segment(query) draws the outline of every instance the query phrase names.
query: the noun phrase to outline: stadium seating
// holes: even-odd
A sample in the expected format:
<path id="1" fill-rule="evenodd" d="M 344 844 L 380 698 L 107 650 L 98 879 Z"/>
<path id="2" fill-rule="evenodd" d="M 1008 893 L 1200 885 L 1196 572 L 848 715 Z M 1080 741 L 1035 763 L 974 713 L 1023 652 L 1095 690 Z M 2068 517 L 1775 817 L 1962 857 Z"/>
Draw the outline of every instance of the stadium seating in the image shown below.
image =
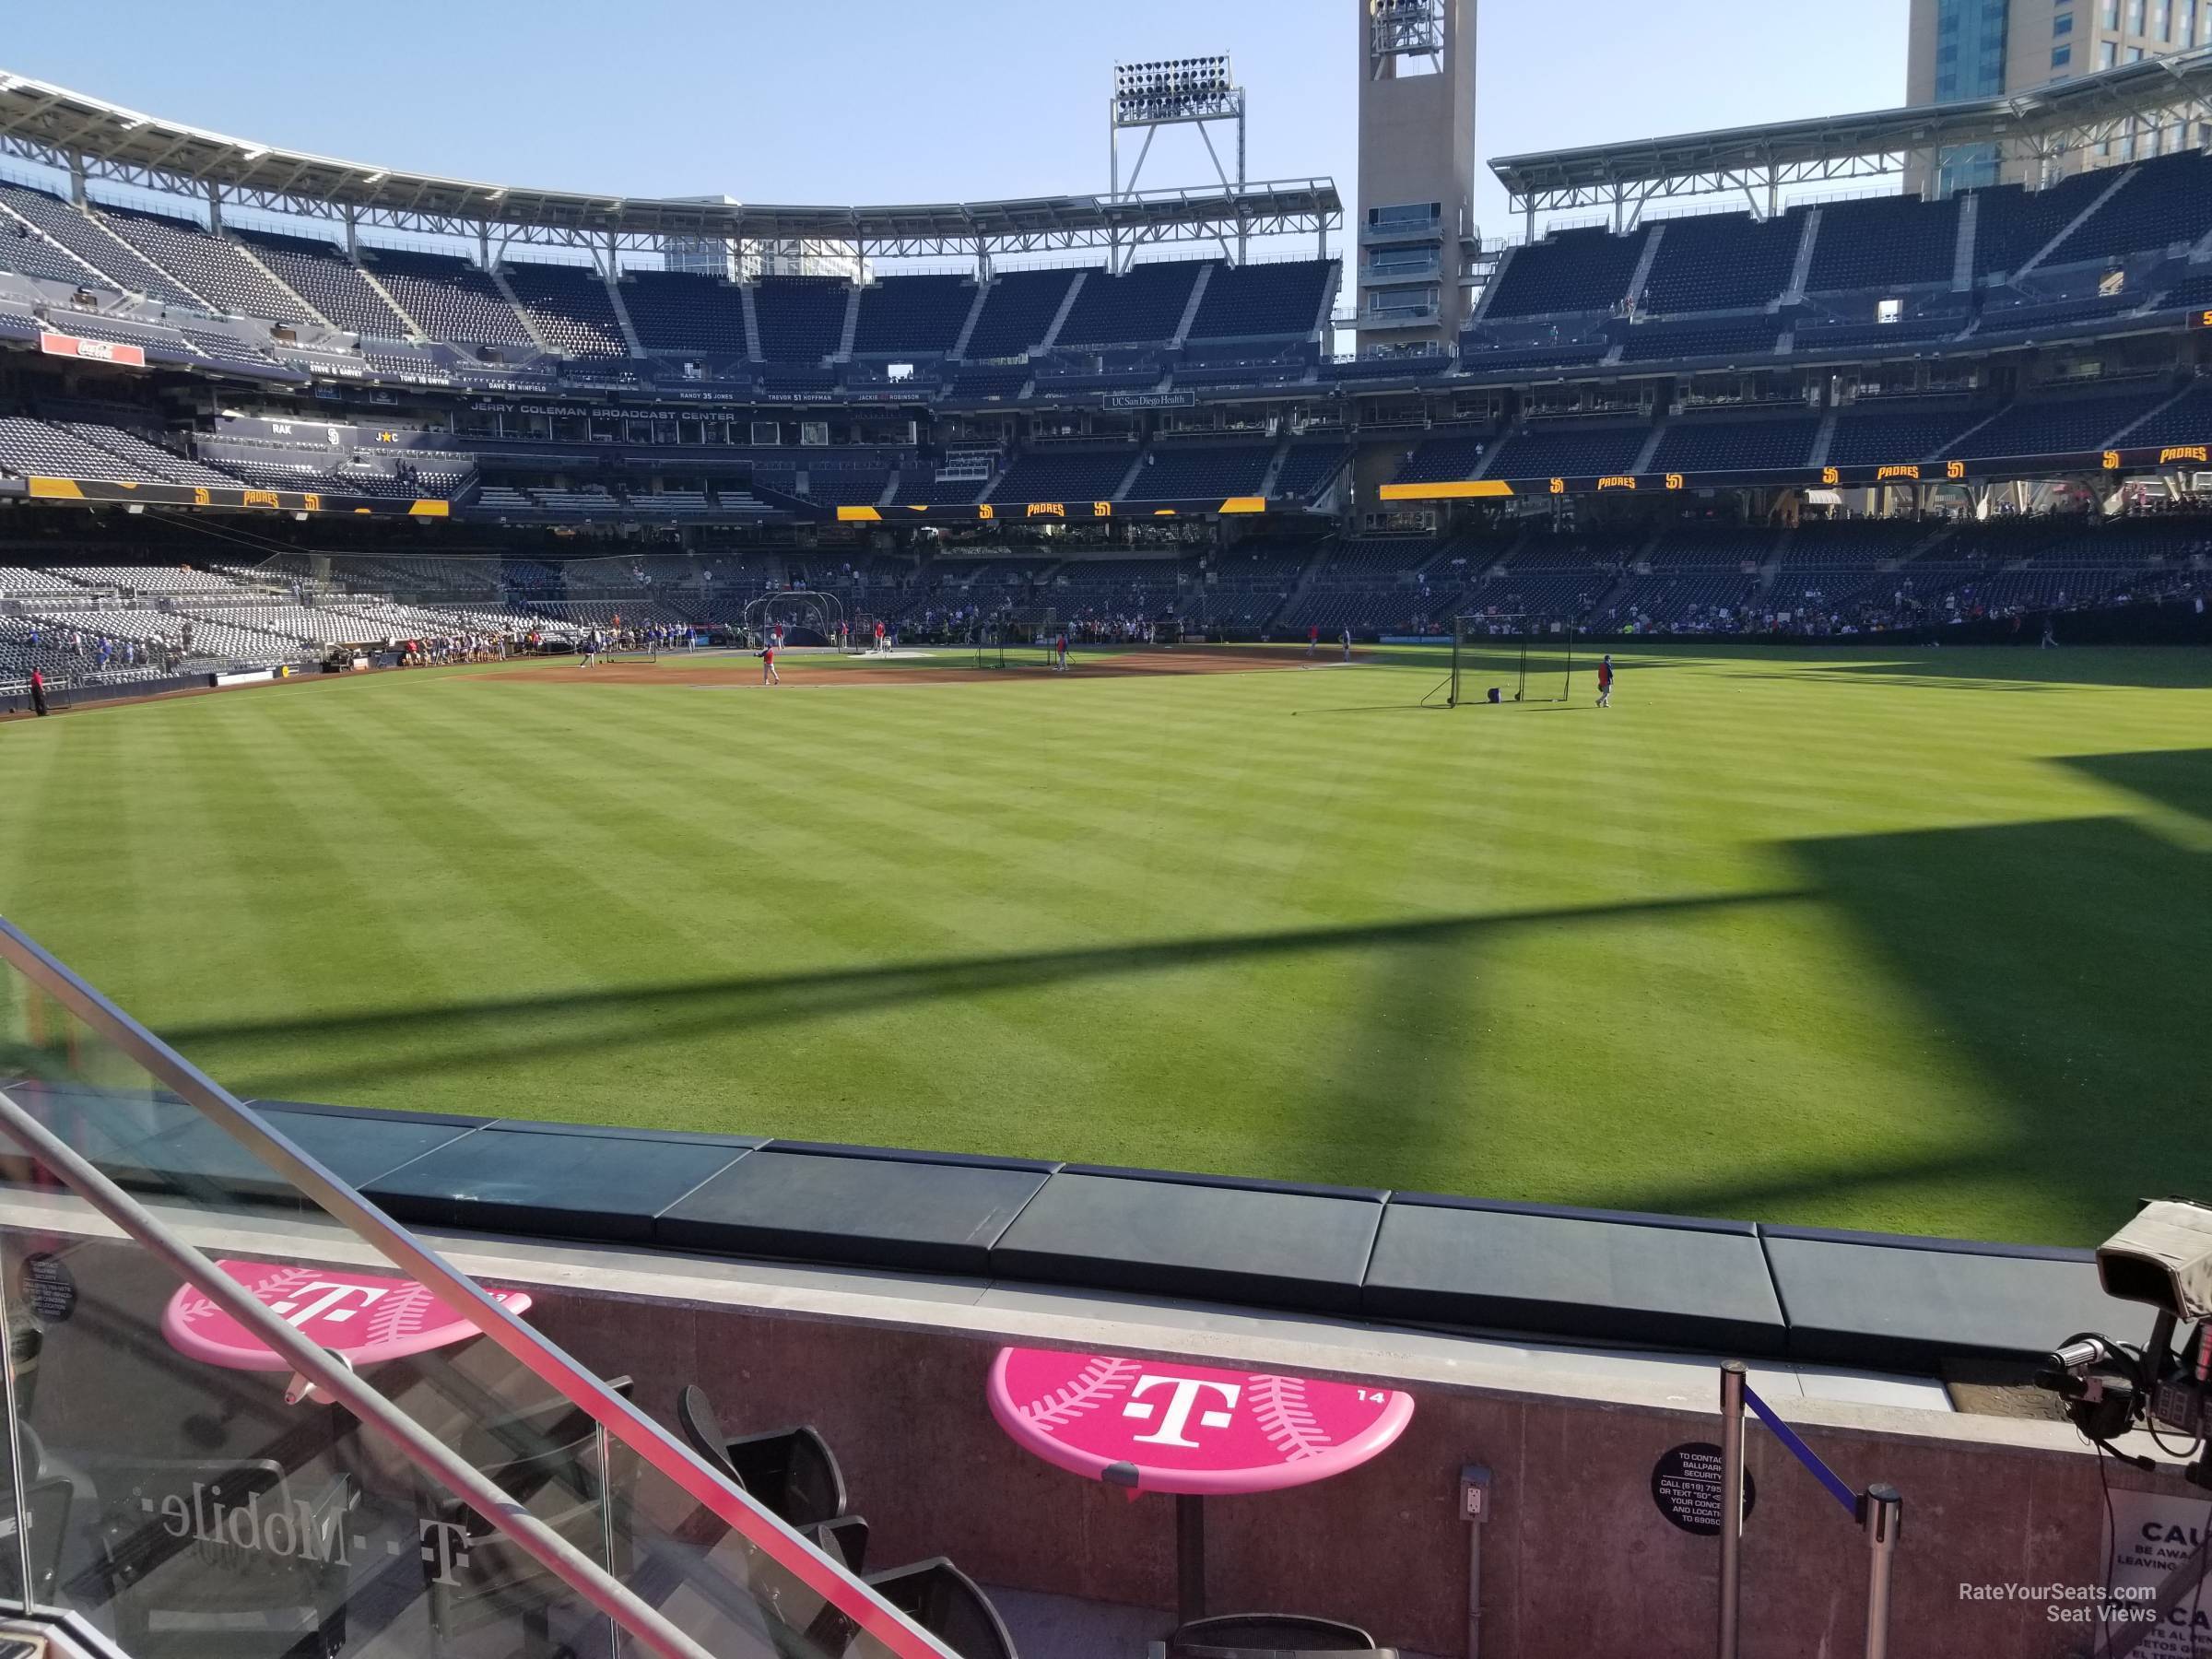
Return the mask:
<path id="1" fill-rule="evenodd" d="M 2124 441 L 2127 447 L 2140 447 L 2212 443 L 2212 384 L 2199 381 L 2173 403 L 2126 431 Z"/>
<path id="2" fill-rule="evenodd" d="M 629 348 L 606 285 L 595 267 L 512 261 L 502 267 L 508 285 L 525 315 L 551 349 L 571 358 L 623 357 Z"/>
<path id="3" fill-rule="evenodd" d="M 399 307 L 429 337 L 442 341 L 527 347 L 533 343 L 524 323 L 488 272 L 461 257 L 406 250 L 364 248 L 363 253 L 375 276 Z"/>
<path id="4" fill-rule="evenodd" d="M 368 337 L 403 340 L 413 331 L 337 246 L 309 238 L 240 229 L 230 233 L 275 274 L 334 325 Z"/>
<path id="5" fill-rule="evenodd" d="M 2212 229 L 2212 162 L 2199 153 L 2186 153 L 2146 160 L 2134 168 L 2126 182 L 2086 221 L 2072 229 L 2045 257 L 2044 265 L 2054 267 L 2130 253 L 2192 244 Z"/>
<path id="6" fill-rule="evenodd" d="M 237 488 L 238 478 L 196 461 L 174 453 L 124 429 L 86 422 L 65 421 L 56 423 L 63 430 L 131 465 L 144 468 L 147 477 L 184 485 Z"/>
<path id="7" fill-rule="evenodd" d="M 762 359 L 771 361 L 793 363 L 817 362 L 838 352 L 852 286 L 841 278 L 818 276 L 761 276 L 754 286 L 753 298 Z"/>
<path id="8" fill-rule="evenodd" d="M 1614 341 L 1605 336 L 1572 338 L 1524 346 L 1491 346 L 1474 335 L 1463 334 L 1458 369 L 1461 373 L 1476 375 L 1503 374 L 1527 371 L 1594 365 L 1613 350 Z"/>
<path id="9" fill-rule="evenodd" d="M 1030 380 L 1033 371 L 1027 361 L 1014 364 L 988 363 L 962 365 L 947 387 L 947 395 L 957 398 L 1009 399 L 1018 397 Z"/>
<path id="10" fill-rule="evenodd" d="M 1646 469 L 1654 472 L 1710 473 L 1803 468 L 1810 465 L 1811 450 L 1822 421 L 1815 415 L 1774 415 L 1758 418 L 1686 418 L 1671 421 Z"/>
<path id="11" fill-rule="evenodd" d="M 1997 292 L 1985 296 L 1976 334 L 1978 337 L 2007 333 L 2053 330 L 2113 316 L 2140 305 L 2144 295 L 2124 291 L 2110 295 L 2091 295 L 2055 299 Z"/>
<path id="12" fill-rule="evenodd" d="M 1021 356 L 1042 342 L 1078 273 L 1069 269 L 1040 269 L 1005 272 L 995 277 L 963 355 L 971 361 Z"/>
<path id="13" fill-rule="evenodd" d="M 1091 501 L 1112 499 L 1135 463 L 1135 452 L 1124 447 L 1106 452 L 1084 451 L 1073 452 L 1049 451 L 1030 453 L 1017 459 L 998 481 L 987 499 L 994 502 Z"/>
<path id="14" fill-rule="evenodd" d="M 55 425 L 23 417 L 0 417 L 0 470 L 26 477 L 36 474 L 65 478 L 143 482 L 170 482 L 167 472 L 155 470 L 142 459 L 118 454 Z"/>
<path id="15" fill-rule="evenodd" d="M 747 357 L 749 353 L 741 292 L 714 276 L 634 270 L 625 276 L 623 300 L 644 348 L 651 351 Z"/>
<path id="16" fill-rule="evenodd" d="M 1886 196 L 1824 204 L 1818 210 L 1821 216 L 1806 286 L 1809 294 L 1879 288 L 1889 290 L 1919 285 L 1950 284 L 1954 275 L 1959 222 L 1957 198 L 1929 204 L 1912 196 Z M 1788 222 L 1802 224 L 1803 209 L 1787 215 Z"/>
<path id="17" fill-rule="evenodd" d="M 1313 333 L 1333 293 L 1336 266 L 1333 261 L 1312 260 L 1285 263 L 1215 266 L 1189 335 L 1193 341 L 1256 336 L 1309 335 Z"/>
<path id="18" fill-rule="evenodd" d="M 1393 480 L 1403 484 L 1457 480 L 1474 477 L 1494 439 L 1488 434 L 1462 434 L 1427 439 L 1406 460 Z"/>
<path id="19" fill-rule="evenodd" d="M 1994 273 L 2015 273 L 2115 182 L 2111 170 L 2095 170 L 2071 176 L 2041 191 L 2030 192 L 2018 185 L 1999 185 L 1977 191 L 1973 270 L 1978 280 Z"/>
<path id="20" fill-rule="evenodd" d="M 1642 253 L 1645 231 L 1617 239 L 1602 228 L 1560 231 L 1512 252 L 1485 316 L 1490 319 L 1608 311 L 1621 303 Z"/>
<path id="21" fill-rule="evenodd" d="M 28 276 L 65 283 L 76 287 L 98 281 L 100 276 L 28 223 L 12 217 L 0 215 L 0 270 L 15 271 Z"/>
<path id="22" fill-rule="evenodd" d="M 1159 445 L 1151 450 L 1128 488 L 1126 498 L 1133 500 L 1172 500 L 1258 495 L 1270 465 L 1273 452 L 1268 446 L 1246 444 L 1178 443 Z"/>
<path id="23" fill-rule="evenodd" d="M 268 321 L 300 324 L 314 320 L 235 243 L 186 220 L 116 206 L 102 206 L 98 213 L 102 223 L 147 259 L 222 312 Z"/>
<path id="24" fill-rule="evenodd" d="M 1795 326 L 1792 349 L 1800 358 L 1813 353 L 1849 352 L 1869 358 L 1879 357 L 1894 347 L 1908 355 L 1921 355 L 1937 342 L 1951 338 L 1964 326 L 1964 319 L 1954 314 L 1898 319 L 1892 323 L 1831 322 L 1821 320 L 1801 320 Z"/>
<path id="25" fill-rule="evenodd" d="M 119 239 L 97 219 L 60 198 L 25 186 L 0 183 L 0 208 L 9 209 L 102 276 L 124 288 L 160 302 L 203 310 L 203 300 Z M 5 219 L 0 218 L 0 235 L 6 234 Z"/>
<path id="26" fill-rule="evenodd" d="M 1117 277 L 1093 270 L 1080 291 L 1055 344 L 1064 347 L 1135 344 L 1171 340 L 1177 331 L 1199 274 L 1210 261 L 1171 261 L 1137 265 Z"/>
<path id="27" fill-rule="evenodd" d="M 1294 442 L 1290 447 L 1276 481 L 1275 495 L 1283 500 L 1308 500 L 1334 481 L 1350 457 L 1352 446 L 1341 440 L 1315 440 Z"/>
<path id="28" fill-rule="evenodd" d="M 1772 317 L 1730 322 L 1678 324 L 1642 324 L 1629 328 L 1623 335 L 1622 361 L 1722 359 L 1735 360 L 1773 355 L 1778 344 L 1778 324 Z"/>
<path id="29" fill-rule="evenodd" d="M 2077 454 L 2097 451 L 2171 394 L 2164 388 L 2127 394 L 2020 401 L 1942 452 L 1945 459 Z"/>
<path id="30" fill-rule="evenodd" d="M 1839 414 L 1826 464 L 1841 466 L 1915 463 L 1930 459 L 1991 412 L 1986 406 L 1908 398 L 1896 400 L 1877 399 L 1854 405 Z"/>
<path id="31" fill-rule="evenodd" d="M 1761 223 L 1744 214 L 1716 214 L 1665 220 L 1664 233 L 1643 291 L 1641 309 L 1654 315 L 1752 307 L 1776 300 L 1788 283 L 1802 237 L 1801 221 L 1786 217 Z"/>
<path id="32" fill-rule="evenodd" d="M 1321 378 L 1325 381 L 1340 382 L 1386 380 L 1410 380 L 1441 375 L 1453 366 L 1454 359 L 1442 351 L 1421 351 L 1405 352 L 1385 351 L 1321 364 Z"/>
<path id="33" fill-rule="evenodd" d="M 977 288 L 970 277 L 949 275 L 887 276 L 862 288 L 853 347 L 855 354 L 941 356 L 951 352 L 973 304 Z"/>
<path id="34" fill-rule="evenodd" d="M 1493 453 L 1483 475 L 1494 478 L 1607 476 L 1630 472 L 1650 436 L 1650 428 L 1640 425 L 1534 422 L 1524 431 L 1507 438 Z"/>

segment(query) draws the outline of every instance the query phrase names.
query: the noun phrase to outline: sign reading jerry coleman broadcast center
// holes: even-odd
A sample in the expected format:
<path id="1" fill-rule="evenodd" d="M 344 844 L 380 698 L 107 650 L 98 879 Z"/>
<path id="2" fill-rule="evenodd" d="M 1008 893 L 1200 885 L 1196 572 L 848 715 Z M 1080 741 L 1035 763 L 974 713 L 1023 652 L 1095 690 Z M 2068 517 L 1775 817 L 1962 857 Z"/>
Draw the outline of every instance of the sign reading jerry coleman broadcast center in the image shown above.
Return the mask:
<path id="1" fill-rule="evenodd" d="M 1722 1448 L 1712 1443 L 1691 1442 L 1670 1448 L 1656 1461 L 1650 1479 L 1653 1500 L 1662 1515 L 1679 1530 L 1703 1536 L 1717 1536 L 1721 1531 L 1723 1476 Z M 1744 1513 L 1747 1520 L 1756 1502 L 1755 1486 L 1747 1470 L 1745 1476 Z"/>

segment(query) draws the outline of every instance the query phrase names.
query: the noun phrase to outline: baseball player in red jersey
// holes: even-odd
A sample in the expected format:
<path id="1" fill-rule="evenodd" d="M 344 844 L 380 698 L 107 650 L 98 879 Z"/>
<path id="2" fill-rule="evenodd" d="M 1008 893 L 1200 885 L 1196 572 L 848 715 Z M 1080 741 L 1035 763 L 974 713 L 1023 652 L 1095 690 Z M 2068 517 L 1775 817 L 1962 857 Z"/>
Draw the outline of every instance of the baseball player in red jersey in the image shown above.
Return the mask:
<path id="1" fill-rule="evenodd" d="M 1062 631 L 1057 635 L 1055 643 L 1056 656 L 1055 668 L 1057 672 L 1066 672 L 1068 661 L 1068 641 L 1065 632 Z"/>
<path id="2" fill-rule="evenodd" d="M 1615 673 L 1610 654 L 1606 653 L 1602 659 L 1597 670 L 1597 682 L 1600 688 L 1596 705 L 1602 708 L 1609 708 L 1611 692 Z"/>
<path id="3" fill-rule="evenodd" d="M 775 663 L 778 648 L 777 644 L 772 639 L 761 651 L 763 665 L 763 685 L 780 685 L 780 677 L 777 672 Z"/>
<path id="4" fill-rule="evenodd" d="M 1309 647 L 1308 653 L 1310 658 L 1316 654 L 1318 641 L 1318 626 L 1315 624 L 1309 627 Z"/>
<path id="5" fill-rule="evenodd" d="M 880 655 L 886 650 L 886 623 L 879 618 L 874 624 L 874 651 Z"/>

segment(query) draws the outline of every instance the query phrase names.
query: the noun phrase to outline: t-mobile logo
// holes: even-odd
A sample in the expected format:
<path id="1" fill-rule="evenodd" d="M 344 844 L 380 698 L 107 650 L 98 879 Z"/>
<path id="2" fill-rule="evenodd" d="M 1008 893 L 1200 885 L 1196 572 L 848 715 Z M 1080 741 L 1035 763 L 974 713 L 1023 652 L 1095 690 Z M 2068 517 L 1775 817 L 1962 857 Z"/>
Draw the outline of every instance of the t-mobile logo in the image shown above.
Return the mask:
<path id="1" fill-rule="evenodd" d="M 1141 1421 L 1152 1421 L 1156 1406 L 1142 1397 L 1158 1385 L 1170 1385 L 1172 1390 L 1155 1432 L 1136 1437 L 1136 1443 L 1194 1448 L 1198 1443 L 1182 1436 L 1203 1391 L 1211 1391 L 1219 1397 L 1223 1408 L 1198 1411 L 1199 1427 L 1217 1430 L 1229 1428 L 1241 1392 L 1241 1385 L 1187 1378 L 1144 1374 L 1132 1389 L 1130 1402 L 1123 1407 L 1124 1417 Z"/>
<path id="2" fill-rule="evenodd" d="M 307 1285 L 293 1298 L 270 1303 L 271 1310 L 286 1317 L 287 1323 L 300 1329 L 320 1317 L 335 1323 L 344 1323 L 386 1294 L 386 1288 L 318 1280 Z M 343 1306 L 348 1298 L 357 1296 L 362 1299 L 358 1306 Z"/>

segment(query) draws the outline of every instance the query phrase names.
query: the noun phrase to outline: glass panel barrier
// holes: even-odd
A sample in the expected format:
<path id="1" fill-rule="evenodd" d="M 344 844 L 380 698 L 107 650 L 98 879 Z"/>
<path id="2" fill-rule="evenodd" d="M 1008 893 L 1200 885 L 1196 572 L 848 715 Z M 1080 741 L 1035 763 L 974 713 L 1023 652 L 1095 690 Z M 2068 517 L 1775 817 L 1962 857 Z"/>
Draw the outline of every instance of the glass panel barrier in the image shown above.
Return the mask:
<path id="1" fill-rule="evenodd" d="M 726 1659 L 949 1659 L 947 1651 L 635 1408 L 629 1379 L 597 1380 L 530 1329 L 527 1286 L 478 1288 L 0 922 L 0 1299 L 6 1312 L 10 1463 L 0 1468 L 0 1598 L 78 1611 L 139 1659 L 237 1655 L 711 1654 Z M 639 1380 L 669 1399 L 689 1378 Z"/>

